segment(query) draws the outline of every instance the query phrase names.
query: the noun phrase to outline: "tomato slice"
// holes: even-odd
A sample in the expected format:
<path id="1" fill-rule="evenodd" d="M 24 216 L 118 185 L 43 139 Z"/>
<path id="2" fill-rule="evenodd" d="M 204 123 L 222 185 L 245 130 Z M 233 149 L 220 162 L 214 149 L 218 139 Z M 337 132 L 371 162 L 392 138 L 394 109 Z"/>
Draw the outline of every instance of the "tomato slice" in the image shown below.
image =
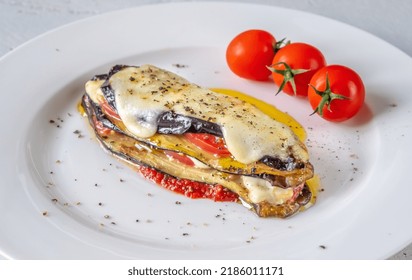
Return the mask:
<path id="1" fill-rule="evenodd" d="M 227 148 L 223 139 L 223 138 L 219 137 L 206 133 L 185 133 L 184 136 L 186 139 L 198 147 L 205 151 L 213 154 L 219 157 L 223 157 L 230 156 L 231 154 Z"/>
<path id="2" fill-rule="evenodd" d="M 192 166 L 196 165 L 194 163 L 190 158 L 183 154 L 171 151 L 165 151 L 165 154 L 175 160 L 179 162 L 188 166 L 194 167 Z"/>
<path id="3" fill-rule="evenodd" d="M 101 102 L 100 105 L 104 113 L 108 116 L 119 121 L 121 121 L 121 119 L 120 117 L 115 111 L 107 102 L 106 100 L 105 100 Z"/>
<path id="4" fill-rule="evenodd" d="M 95 127 L 98 132 L 99 135 L 106 136 L 110 134 L 111 130 L 103 125 L 103 123 L 98 120 L 97 119 L 95 116 L 93 116 L 93 120 Z"/>

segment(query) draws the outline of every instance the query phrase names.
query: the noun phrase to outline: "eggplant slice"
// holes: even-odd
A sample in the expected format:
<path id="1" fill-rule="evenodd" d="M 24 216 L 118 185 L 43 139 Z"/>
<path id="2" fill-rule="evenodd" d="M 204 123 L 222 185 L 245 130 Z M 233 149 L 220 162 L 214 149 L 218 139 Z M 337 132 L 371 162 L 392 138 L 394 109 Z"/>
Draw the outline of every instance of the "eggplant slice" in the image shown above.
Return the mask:
<path id="1" fill-rule="evenodd" d="M 199 118 L 190 113 L 186 115 L 175 111 L 173 107 L 158 113 L 155 119 L 157 129 L 155 133 L 147 137 L 142 137 L 130 131 L 121 118 L 106 113 L 102 105 L 105 101 L 114 113 L 119 113 L 119 104 L 122 100 L 116 100 L 117 93 L 111 77 L 122 71 L 132 69 L 133 76 L 128 79 L 133 82 L 137 79 L 138 74 L 146 73 L 156 85 L 160 84 L 157 89 L 167 88 L 168 84 L 164 82 L 164 70 L 148 65 L 138 67 L 122 66 L 114 66 L 108 74 L 95 76 L 86 85 L 86 92 L 83 96 L 81 103 L 98 140 L 103 148 L 109 153 L 135 167 L 144 166 L 152 168 L 161 173 L 178 178 L 205 183 L 213 185 L 218 184 L 237 194 L 241 202 L 261 217 L 276 217 L 285 218 L 302 209 L 308 208 L 313 201 L 311 192 L 306 183 L 313 175 L 313 167 L 305 156 L 295 155 L 292 147 L 287 147 L 286 152 L 290 154 L 286 158 L 275 155 L 267 155 L 254 162 L 242 162 L 231 156 L 220 158 L 203 151 L 184 137 L 184 133 L 208 133 L 220 137 L 224 136 L 224 127 L 210 118 Z M 182 164 L 170 159 L 167 155 L 167 151 L 182 153 L 200 162 L 204 167 L 188 166 L 182 169 Z M 166 81 L 171 79 L 187 88 L 190 83 L 175 74 L 167 76 Z M 306 147 L 300 142 L 295 143 L 301 151 L 306 152 Z M 162 92 L 167 95 L 172 90 L 169 85 L 169 90 Z M 106 133 L 102 134 L 101 126 L 106 129 Z"/>

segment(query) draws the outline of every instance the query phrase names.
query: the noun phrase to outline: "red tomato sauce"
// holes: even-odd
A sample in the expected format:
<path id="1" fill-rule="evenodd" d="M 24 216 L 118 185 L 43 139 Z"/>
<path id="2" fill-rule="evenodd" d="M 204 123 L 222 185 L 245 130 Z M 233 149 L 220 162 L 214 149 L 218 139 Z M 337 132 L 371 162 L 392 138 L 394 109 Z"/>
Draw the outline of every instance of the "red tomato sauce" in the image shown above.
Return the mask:
<path id="1" fill-rule="evenodd" d="M 186 179 L 179 179 L 159 172 L 154 169 L 147 167 L 141 166 L 139 169 L 140 173 L 146 178 L 167 189 L 176 193 L 182 194 L 189 198 L 196 199 L 201 198 L 210 199 L 214 201 L 225 202 L 238 202 L 238 195 L 234 193 L 220 185 L 213 185 L 205 183 L 197 182 Z"/>

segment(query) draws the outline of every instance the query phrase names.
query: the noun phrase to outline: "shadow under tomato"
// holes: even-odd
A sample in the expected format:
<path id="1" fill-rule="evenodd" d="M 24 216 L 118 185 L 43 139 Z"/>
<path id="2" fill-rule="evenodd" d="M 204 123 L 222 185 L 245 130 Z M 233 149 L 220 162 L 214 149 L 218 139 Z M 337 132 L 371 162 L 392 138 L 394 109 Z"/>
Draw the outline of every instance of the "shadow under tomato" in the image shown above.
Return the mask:
<path id="1" fill-rule="evenodd" d="M 344 121 L 345 125 L 352 127 L 359 127 L 368 124 L 372 119 L 374 115 L 374 114 L 369 104 L 368 103 L 364 103 L 362 107 L 358 113 L 351 119 L 345 122 Z"/>
<path id="2" fill-rule="evenodd" d="M 398 104 L 396 100 L 392 99 L 382 92 L 375 91 L 367 93 L 367 97 L 363 106 L 359 112 L 351 119 L 343 123 L 351 127 L 357 127 L 362 126 L 367 124 L 374 118 L 380 115 L 390 114 L 395 107 L 402 106 L 402 104 Z"/>

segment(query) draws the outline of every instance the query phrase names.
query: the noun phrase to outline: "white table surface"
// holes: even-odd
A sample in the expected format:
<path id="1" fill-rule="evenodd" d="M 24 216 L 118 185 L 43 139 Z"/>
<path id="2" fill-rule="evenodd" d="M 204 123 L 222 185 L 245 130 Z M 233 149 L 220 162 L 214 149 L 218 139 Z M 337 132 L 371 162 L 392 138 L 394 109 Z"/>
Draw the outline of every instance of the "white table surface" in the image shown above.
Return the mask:
<path id="1" fill-rule="evenodd" d="M 21 44 L 49 30 L 74 21 L 109 11 L 153 3 L 182 2 L 173 0 L 120 0 L 116 1 L 108 0 L 63 0 L 59 1 L 53 0 L 0 0 L 0 57 L 4 55 Z M 412 57 L 412 33 L 409 28 L 412 24 L 412 1 L 408 0 L 349 0 L 345 1 L 331 0 L 264 0 L 246 1 L 239 0 L 227 2 L 251 2 L 302 10 L 336 19 L 367 31 L 390 43 Z M 412 259 L 412 244 L 390 259 Z"/>

